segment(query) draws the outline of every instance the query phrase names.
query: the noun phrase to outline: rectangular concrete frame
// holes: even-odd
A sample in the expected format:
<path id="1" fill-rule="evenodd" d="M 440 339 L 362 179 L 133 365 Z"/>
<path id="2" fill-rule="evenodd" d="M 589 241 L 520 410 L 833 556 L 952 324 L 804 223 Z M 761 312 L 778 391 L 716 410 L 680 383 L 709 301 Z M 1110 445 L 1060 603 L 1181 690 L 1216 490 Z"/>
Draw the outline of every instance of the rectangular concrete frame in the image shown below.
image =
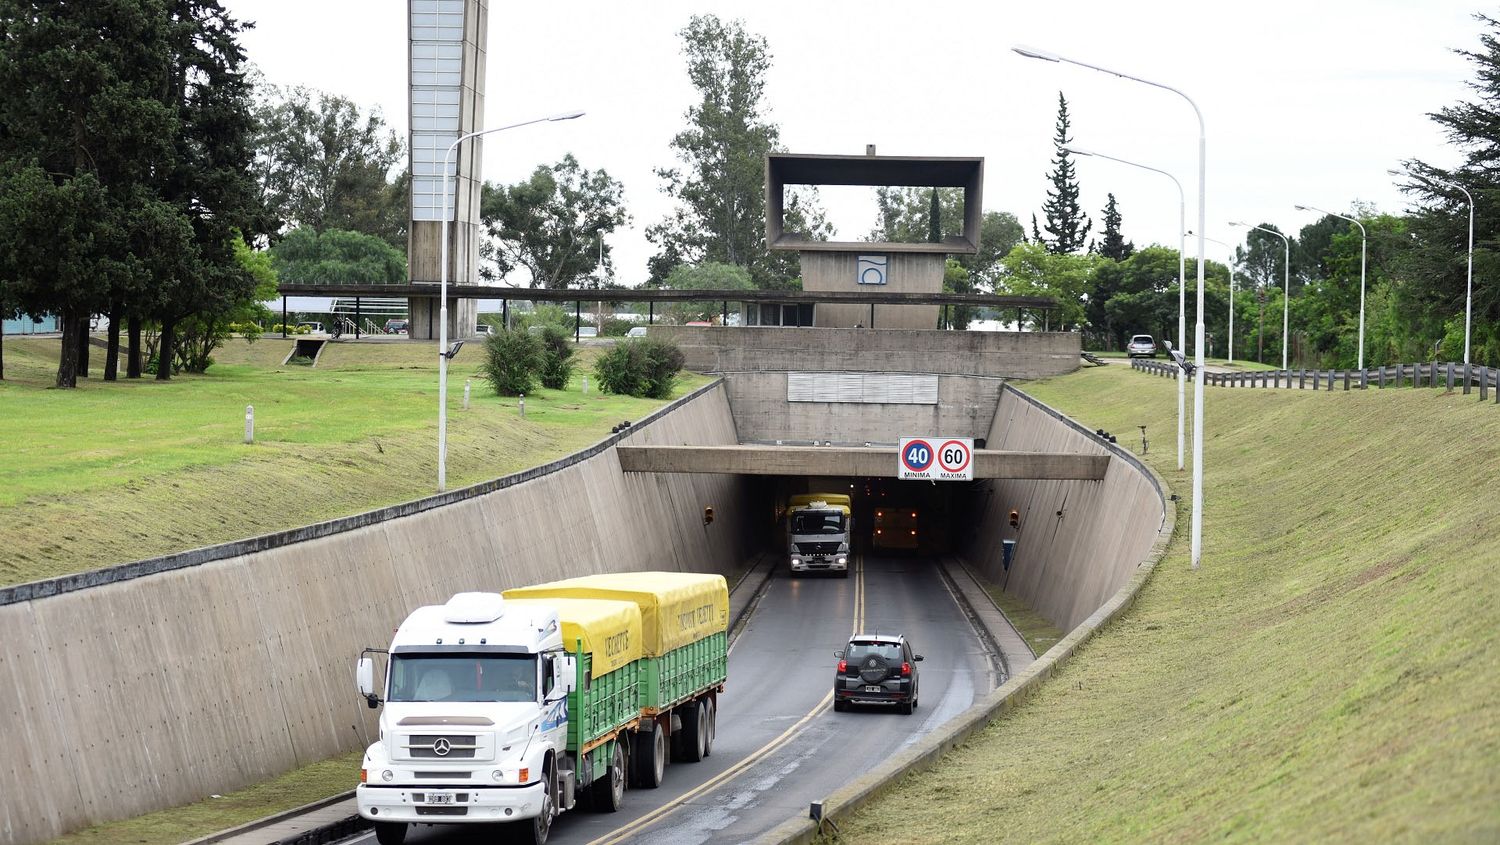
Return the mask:
<path id="1" fill-rule="evenodd" d="M 982 217 L 983 157 L 946 157 L 860 156 L 811 154 L 769 154 L 766 159 L 766 239 L 769 249 L 889 253 L 923 253 L 940 255 L 978 252 Z M 837 242 L 815 242 L 784 231 L 784 194 L 786 184 L 925 187 L 962 187 L 965 196 L 963 233 L 959 238 L 937 243 Z"/>

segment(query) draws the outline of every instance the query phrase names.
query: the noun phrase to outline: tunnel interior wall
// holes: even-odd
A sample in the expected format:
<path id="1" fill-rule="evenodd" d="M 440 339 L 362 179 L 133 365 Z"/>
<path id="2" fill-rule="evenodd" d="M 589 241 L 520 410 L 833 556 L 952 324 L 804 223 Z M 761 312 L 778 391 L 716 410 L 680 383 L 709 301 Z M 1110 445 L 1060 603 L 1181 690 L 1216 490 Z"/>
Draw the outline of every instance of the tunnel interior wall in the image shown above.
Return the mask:
<path id="1" fill-rule="evenodd" d="M 950 436 L 985 437 L 991 426 L 1003 383 L 1003 379 L 938 375 L 938 400 L 936 405 L 841 402 L 788 402 L 788 372 L 734 372 L 725 374 L 728 394 L 741 442 L 805 441 L 815 439 L 830 439 L 837 443 L 884 442 L 892 445 L 899 437 L 939 433 Z"/>
<path id="2" fill-rule="evenodd" d="M 138 578 L 0 605 L 0 765 L 0 842 L 36 843 L 78 828 L 224 793 L 313 761 L 361 748 L 377 737 L 376 715 L 355 692 L 352 666 L 362 647 L 383 648 L 409 611 L 465 590 L 491 590 L 590 573 L 654 569 L 725 572 L 741 563 L 759 523 L 744 479 L 732 476 L 624 474 L 612 444 L 732 444 L 738 439 L 722 380 L 593 449 L 529 473 L 518 483 L 410 515 L 376 521 L 322 537 Z M 703 508 L 715 509 L 713 524 L 704 525 Z"/>
<path id="3" fill-rule="evenodd" d="M 1080 426 L 1009 385 L 1003 390 L 988 438 L 990 449 L 1108 454 L 1112 457 L 1103 481 L 992 480 L 978 505 L 979 518 L 962 556 L 989 579 L 1023 600 L 1064 632 L 1073 629 L 1119 590 L 1147 557 L 1165 517 L 1165 498 L 1153 475 L 1121 449 L 1108 447 Z M 1003 567 L 1001 539 L 1016 540 L 1015 554 L 1008 572 Z M 1019 511 L 1019 528 L 1011 528 L 1008 516 L 1012 509 Z"/>

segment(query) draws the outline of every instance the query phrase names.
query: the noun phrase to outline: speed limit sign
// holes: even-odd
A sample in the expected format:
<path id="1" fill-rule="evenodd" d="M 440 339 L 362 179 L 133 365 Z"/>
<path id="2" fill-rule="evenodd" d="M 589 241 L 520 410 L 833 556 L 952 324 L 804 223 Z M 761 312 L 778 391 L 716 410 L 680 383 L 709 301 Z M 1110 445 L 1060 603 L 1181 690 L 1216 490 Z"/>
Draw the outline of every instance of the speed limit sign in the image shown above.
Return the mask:
<path id="1" fill-rule="evenodd" d="M 905 437 L 900 439 L 900 448 L 898 456 L 898 478 L 905 480 L 973 480 L 973 440 L 969 438 Z"/>

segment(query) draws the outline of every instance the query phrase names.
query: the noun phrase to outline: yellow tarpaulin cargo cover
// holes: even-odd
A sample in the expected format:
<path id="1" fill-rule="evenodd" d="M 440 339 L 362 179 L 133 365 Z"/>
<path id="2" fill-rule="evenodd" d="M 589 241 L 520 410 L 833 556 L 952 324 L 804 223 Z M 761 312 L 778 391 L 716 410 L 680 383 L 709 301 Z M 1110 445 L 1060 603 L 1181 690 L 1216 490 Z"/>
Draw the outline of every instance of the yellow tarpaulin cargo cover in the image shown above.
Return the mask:
<path id="1" fill-rule="evenodd" d="M 643 657 L 643 638 L 642 615 L 636 603 L 625 601 L 556 597 L 537 599 L 529 596 L 513 599 L 511 595 L 505 594 L 506 605 L 551 607 L 557 611 L 561 625 L 564 647 L 572 652 L 581 639 L 584 652 L 591 656 L 593 677 L 598 677 L 623 667 Z"/>
<path id="2" fill-rule="evenodd" d="M 621 600 L 633 602 L 640 607 L 645 655 L 657 656 L 726 629 L 728 625 L 728 588 L 723 576 L 692 573 L 664 572 L 634 572 L 587 576 L 504 591 L 505 598 L 536 599 L 558 597 Z"/>
<path id="3" fill-rule="evenodd" d="M 828 493 L 824 494 L 801 494 L 790 497 L 788 501 L 788 509 L 793 510 L 799 508 L 808 507 L 817 502 L 822 502 L 829 507 L 841 510 L 848 516 L 852 513 L 850 496 L 843 494 Z"/>

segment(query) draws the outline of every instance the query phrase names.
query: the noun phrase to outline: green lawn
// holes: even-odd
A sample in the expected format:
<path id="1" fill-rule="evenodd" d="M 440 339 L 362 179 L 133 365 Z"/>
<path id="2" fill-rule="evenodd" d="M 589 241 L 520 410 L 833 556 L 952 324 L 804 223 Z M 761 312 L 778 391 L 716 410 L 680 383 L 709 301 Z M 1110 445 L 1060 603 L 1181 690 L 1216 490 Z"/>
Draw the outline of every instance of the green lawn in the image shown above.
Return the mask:
<path id="1" fill-rule="evenodd" d="M 0 536 L 7 551 L 0 563 L 0 585 L 24 582 L 277 531 L 421 497 L 435 491 L 437 378 L 434 345 L 405 342 L 340 343 L 329 346 L 317 367 L 280 365 L 292 341 L 228 342 L 207 375 L 105 383 L 98 377 L 103 352 L 94 349 L 94 377 L 72 392 L 50 388 L 56 364 L 57 340 L 5 338 L 6 380 L 0 383 L 0 442 L 7 445 L 0 466 Z M 618 421 L 641 419 L 662 402 L 581 392 L 585 362 L 566 391 L 541 391 L 526 398 L 527 419 L 520 419 L 515 398 L 498 399 L 476 373 L 483 350 L 470 345 L 449 368 L 448 487 L 453 490 L 565 456 L 601 439 Z M 245 405 L 254 405 L 256 443 L 243 444 Z M 706 377 L 690 375 L 681 380 L 678 395 L 706 383 Z M 471 409 L 462 410 L 463 386 L 473 378 Z M 599 350 L 586 347 L 580 354 L 590 362 Z"/>
<path id="2" fill-rule="evenodd" d="M 1206 397 L 1204 553 L 1201 571 L 1188 568 L 1189 513 L 1181 506 L 1176 539 L 1132 610 L 1084 647 L 1029 699 L 928 771 L 906 779 L 842 826 L 846 843 L 919 842 L 1500 842 L 1500 580 L 1495 577 L 1497 480 L 1500 476 L 1500 409 L 1476 398 L 1408 388 L 1381 392 L 1239 391 L 1210 389 Z M 1092 428 L 1129 432 L 1141 422 L 1163 432 L 1173 427 L 1174 384 L 1110 366 L 1024 387 Z M 1175 471 L 1175 450 L 1163 448 L 1148 457 L 1185 500 L 1191 492 L 1189 474 Z"/>

